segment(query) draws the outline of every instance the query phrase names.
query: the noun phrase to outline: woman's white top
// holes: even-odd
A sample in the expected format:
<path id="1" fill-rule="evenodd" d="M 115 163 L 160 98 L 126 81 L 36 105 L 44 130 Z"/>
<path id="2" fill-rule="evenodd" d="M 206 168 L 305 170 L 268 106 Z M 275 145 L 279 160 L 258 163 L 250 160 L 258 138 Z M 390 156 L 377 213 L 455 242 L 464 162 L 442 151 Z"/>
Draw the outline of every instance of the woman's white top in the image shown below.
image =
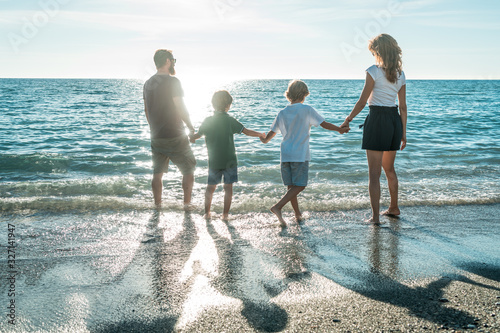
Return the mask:
<path id="1" fill-rule="evenodd" d="M 392 83 L 388 81 L 385 75 L 385 71 L 381 68 L 376 65 L 373 65 L 365 71 L 373 78 L 375 82 L 373 90 L 371 94 L 368 99 L 368 104 L 371 106 L 385 106 L 392 107 L 396 106 L 396 101 L 398 93 L 402 86 L 406 84 L 405 74 L 402 72 L 395 83 Z"/>

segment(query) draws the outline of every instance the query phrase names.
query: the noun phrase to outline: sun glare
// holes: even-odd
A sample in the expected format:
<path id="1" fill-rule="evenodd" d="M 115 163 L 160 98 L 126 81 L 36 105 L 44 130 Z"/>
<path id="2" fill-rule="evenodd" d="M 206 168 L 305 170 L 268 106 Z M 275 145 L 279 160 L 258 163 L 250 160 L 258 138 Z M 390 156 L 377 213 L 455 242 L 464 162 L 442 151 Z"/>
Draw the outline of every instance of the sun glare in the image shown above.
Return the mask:
<path id="1" fill-rule="evenodd" d="M 197 128 L 205 118 L 211 114 L 213 110 L 211 104 L 212 95 L 216 91 L 222 89 L 230 83 L 230 80 L 216 79 L 205 80 L 197 76 L 178 75 L 177 77 L 180 79 L 184 92 L 185 97 L 184 100 L 192 121 L 193 125 Z"/>

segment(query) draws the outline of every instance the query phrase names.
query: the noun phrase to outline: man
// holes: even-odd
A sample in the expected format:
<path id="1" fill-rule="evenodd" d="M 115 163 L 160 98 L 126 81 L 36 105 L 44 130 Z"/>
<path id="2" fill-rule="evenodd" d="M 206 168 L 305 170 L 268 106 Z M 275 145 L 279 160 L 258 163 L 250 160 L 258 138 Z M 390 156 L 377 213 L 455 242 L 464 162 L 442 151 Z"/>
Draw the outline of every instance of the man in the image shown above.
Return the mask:
<path id="1" fill-rule="evenodd" d="M 193 135 L 194 129 L 183 100 L 183 91 L 179 80 L 175 76 L 175 65 L 176 61 L 173 56 L 172 51 L 161 49 L 156 51 L 154 58 L 157 71 L 144 85 L 144 96 L 145 112 L 150 128 L 152 154 L 154 174 L 153 173 L 152 188 L 155 205 L 161 207 L 163 185 L 162 181 L 163 173 L 167 172 L 170 159 L 177 166 L 183 175 L 182 184 L 184 195 L 184 202 L 185 208 L 189 208 L 194 180 L 194 173 L 196 162 L 190 146 L 189 141 L 184 129 L 184 123 Z"/>

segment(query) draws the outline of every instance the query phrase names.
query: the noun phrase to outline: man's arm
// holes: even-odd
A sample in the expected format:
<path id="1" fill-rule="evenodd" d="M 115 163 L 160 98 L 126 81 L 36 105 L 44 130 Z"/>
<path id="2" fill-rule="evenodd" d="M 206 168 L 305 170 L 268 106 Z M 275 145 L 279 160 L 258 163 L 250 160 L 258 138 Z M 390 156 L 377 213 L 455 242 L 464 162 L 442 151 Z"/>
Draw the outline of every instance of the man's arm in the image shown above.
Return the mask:
<path id="1" fill-rule="evenodd" d="M 146 103 L 144 103 L 144 106 L 145 114 L 149 125 L 149 118 L 147 110 Z"/>
<path id="2" fill-rule="evenodd" d="M 173 98 L 174 104 L 179 115 L 188 128 L 191 133 L 192 133 L 196 132 L 191 122 L 190 117 L 182 97 L 181 96 L 177 96 Z"/>
<path id="3" fill-rule="evenodd" d="M 260 138 L 261 142 L 264 143 L 268 143 L 276 134 L 276 132 L 270 131 L 269 131 L 266 136 L 265 138 Z"/>
<path id="4" fill-rule="evenodd" d="M 265 133 L 261 133 L 256 131 L 245 128 L 244 128 L 242 132 L 244 134 L 248 136 L 254 137 L 258 137 L 262 139 L 263 139 L 267 136 L 266 135 Z"/>

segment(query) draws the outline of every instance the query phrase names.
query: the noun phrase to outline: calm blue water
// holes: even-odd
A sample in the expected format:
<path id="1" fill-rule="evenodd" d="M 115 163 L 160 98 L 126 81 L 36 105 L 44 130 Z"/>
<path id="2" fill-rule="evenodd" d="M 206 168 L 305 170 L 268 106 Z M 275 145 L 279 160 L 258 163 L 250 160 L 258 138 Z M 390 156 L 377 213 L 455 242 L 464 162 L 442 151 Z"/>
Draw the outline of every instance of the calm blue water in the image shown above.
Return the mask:
<path id="1" fill-rule="evenodd" d="M 91 210 L 124 208 L 141 209 L 150 207 L 152 200 L 150 188 L 151 168 L 148 127 L 144 114 L 142 98 L 142 82 L 137 80 L 1 79 L 0 84 L 0 210 L 8 214 L 22 210 L 39 211 Z M 400 200 L 402 205 L 447 205 L 500 202 L 500 81 L 409 81 L 407 85 L 408 97 L 408 147 L 397 157 L 396 166 L 400 182 Z M 366 156 L 360 148 L 362 132 L 357 128 L 367 114 L 367 107 L 354 121 L 350 133 L 343 135 L 318 128 L 312 128 L 310 183 L 303 195 L 303 209 L 317 211 L 369 207 Z M 284 193 L 279 170 L 279 135 L 265 146 L 257 139 L 239 135 L 235 140 L 238 154 L 240 183 L 235 187 L 233 212 L 264 212 Z M 227 88 L 234 98 L 231 114 L 250 129 L 267 132 L 277 112 L 288 104 L 284 95 L 288 80 L 252 80 L 233 82 L 217 88 Z M 305 102 L 314 107 L 331 122 L 340 124 L 355 103 L 363 86 L 363 80 L 305 80 L 312 92 Z M 211 112 L 209 102 L 214 89 L 192 85 L 181 78 L 186 94 L 186 101 L 196 128 Z M 193 147 L 198 163 L 193 203 L 201 207 L 207 172 L 207 155 L 204 140 L 199 140 Z M 173 209 L 181 207 L 182 197 L 179 172 L 173 167 L 165 179 L 167 202 Z M 218 190 L 214 201 L 215 207 L 222 205 L 221 194 Z M 388 191 L 383 185 L 383 202 L 387 205 Z"/>

